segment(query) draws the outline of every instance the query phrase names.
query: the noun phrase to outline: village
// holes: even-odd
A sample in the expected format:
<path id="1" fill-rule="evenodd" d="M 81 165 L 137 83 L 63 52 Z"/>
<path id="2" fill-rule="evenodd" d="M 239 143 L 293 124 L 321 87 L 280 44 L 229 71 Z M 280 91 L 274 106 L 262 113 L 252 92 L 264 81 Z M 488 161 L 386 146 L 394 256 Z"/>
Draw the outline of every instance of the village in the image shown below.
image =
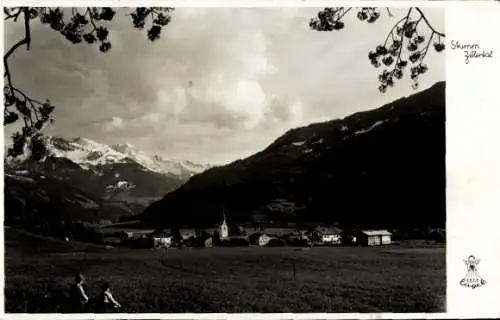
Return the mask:
<path id="1" fill-rule="evenodd" d="M 208 248 L 216 246 L 225 247 L 236 247 L 247 246 L 270 247 L 290 246 L 299 247 L 326 246 L 379 246 L 392 244 L 392 233 L 385 229 L 373 230 L 343 230 L 335 226 L 316 225 L 316 226 L 302 229 L 298 228 L 252 227 L 241 225 L 234 226 L 228 224 L 224 215 L 222 223 L 218 227 L 201 229 L 189 228 L 182 228 L 175 232 L 160 229 L 154 230 L 124 230 L 109 232 L 105 239 L 106 244 L 114 246 L 123 246 L 137 249 L 158 248 L 204 247 Z"/>

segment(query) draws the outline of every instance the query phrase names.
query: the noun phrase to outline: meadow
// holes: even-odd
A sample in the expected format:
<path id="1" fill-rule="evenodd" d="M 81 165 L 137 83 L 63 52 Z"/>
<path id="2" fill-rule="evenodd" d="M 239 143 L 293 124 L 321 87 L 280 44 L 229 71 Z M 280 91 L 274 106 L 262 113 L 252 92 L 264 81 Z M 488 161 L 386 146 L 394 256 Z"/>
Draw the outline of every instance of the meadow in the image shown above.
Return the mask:
<path id="1" fill-rule="evenodd" d="M 105 279 L 111 283 L 113 295 L 124 305 L 120 312 L 162 313 L 179 312 L 445 312 L 446 288 L 445 247 L 415 248 L 399 246 L 372 248 L 357 247 L 311 248 L 302 249 L 289 247 L 271 248 L 246 247 L 238 248 L 199 248 L 135 250 L 74 243 L 65 243 L 42 238 L 33 237 L 21 232 L 5 228 L 5 312 L 63 312 L 64 297 L 76 272 L 82 271 L 87 279 L 87 290 L 91 296 L 96 296 L 101 281 Z"/>

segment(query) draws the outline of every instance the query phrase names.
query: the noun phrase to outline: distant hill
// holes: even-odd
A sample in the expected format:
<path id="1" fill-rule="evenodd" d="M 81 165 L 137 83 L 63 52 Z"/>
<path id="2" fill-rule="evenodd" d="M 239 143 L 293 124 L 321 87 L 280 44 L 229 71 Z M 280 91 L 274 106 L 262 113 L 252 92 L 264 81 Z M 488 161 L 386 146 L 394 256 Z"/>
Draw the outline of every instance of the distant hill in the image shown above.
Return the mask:
<path id="1" fill-rule="evenodd" d="M 4 176 L 5 189 L 4 194 L 5 204 L 4 223 L 11 226 L 24 227 L 42 226 L 52 223 L 61 223 L 65 221 L 78 221 L 97 224 L 106 221 L 118 221 L 121 217 L 133 216 L 140 209 L 131 204 L 116 201 L 104 200 L 70 185 L 66 182 L 26 171 L 7 171 Z"/>
<path id="2" fill-rule="evenodd" d="M 340 223 L 344 225 L 366 227 L 444 227 L 446 214 L 445 195 L 445 83 L 441 82 L 416 94 L 400 99 L 374 110 L 354 114 L 343 119 L 328 121 L 290 130 L 266 148 L 252 156 L 221 167 L 212 168 L 191 178 L 181 187 L 148 207 L 141 217 L 146 224 L 170 226 L 181 225 L 203 226 L 220 222 L 223 206 L 228 221 L 233 224 L 246 222 L 276 224 L 313 222 Z"/>

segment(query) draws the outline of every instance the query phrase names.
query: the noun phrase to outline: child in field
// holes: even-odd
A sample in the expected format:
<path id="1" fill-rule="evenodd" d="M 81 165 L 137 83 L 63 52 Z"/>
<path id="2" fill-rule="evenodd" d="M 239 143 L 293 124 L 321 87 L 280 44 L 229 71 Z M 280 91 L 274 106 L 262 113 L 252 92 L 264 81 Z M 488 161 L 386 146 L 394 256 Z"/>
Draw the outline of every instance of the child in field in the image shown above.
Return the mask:
<path id="1" fill-rule="evenodd" d="M 69 306 L 70 310 L 68 311 L 71 313 L 84 313 L 84 308 L 85 304 L 89 301 L 89 299 L 86 293 L 83 285 L 85 278 L 80 272 L 75 277 L 75 279 L 70 289 Z"/>
<path id="2" fill-rule="evenodd" d="M 110 290 L 110 286 L 108 282 L 104 282 L 101 287 L 101 292 L 97 298 L 96 305 L 96 313 L 105 313 L 117 308 L 120 308 L 121 306 L 114 298 Z"/>

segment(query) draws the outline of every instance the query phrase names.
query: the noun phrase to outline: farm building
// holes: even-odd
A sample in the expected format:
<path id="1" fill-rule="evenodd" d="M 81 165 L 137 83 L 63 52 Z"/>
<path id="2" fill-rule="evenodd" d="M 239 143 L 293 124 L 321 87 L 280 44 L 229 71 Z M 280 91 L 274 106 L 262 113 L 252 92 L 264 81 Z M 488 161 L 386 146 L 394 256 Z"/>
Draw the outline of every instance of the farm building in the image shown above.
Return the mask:
<path id="1" fill-rule="evenodd" d="M 368 246 L 374 246 L 391 244 L 392 240 L 391 241 L 392 233 L 386 230 L 363 230 L 359 232 L 356 238 L 358 244 Z"/>

